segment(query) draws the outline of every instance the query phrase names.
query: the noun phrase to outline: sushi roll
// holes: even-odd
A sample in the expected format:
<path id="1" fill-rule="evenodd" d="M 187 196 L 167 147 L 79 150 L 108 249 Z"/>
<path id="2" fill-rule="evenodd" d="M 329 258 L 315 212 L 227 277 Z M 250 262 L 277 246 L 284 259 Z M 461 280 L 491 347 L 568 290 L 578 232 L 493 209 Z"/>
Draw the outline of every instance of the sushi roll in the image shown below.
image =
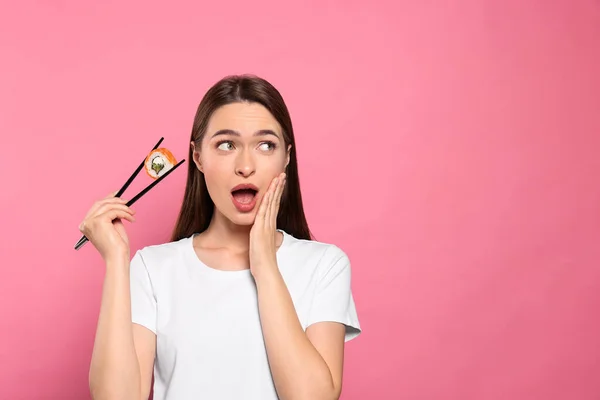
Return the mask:
<path id="1" fill-rule="evenodd" d="M 166 148 L 158 148 L 149 153 L 145 161 L 145 169 L 147 173 L 151 178 L 156 179 L 163 175 L 177 164 L 176 160 L 172 153 Z"/>

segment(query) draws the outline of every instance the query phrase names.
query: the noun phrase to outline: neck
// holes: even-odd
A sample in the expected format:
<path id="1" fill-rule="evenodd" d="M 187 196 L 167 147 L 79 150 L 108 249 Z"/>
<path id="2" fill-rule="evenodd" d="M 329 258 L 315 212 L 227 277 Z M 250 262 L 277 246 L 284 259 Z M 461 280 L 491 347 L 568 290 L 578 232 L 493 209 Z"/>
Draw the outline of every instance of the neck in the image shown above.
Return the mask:
<path id="1" fill-rule="evenodd" d="M 247 251 L 249 247 L 249 237 L 252 226 L 250 225 L 237 225 L 233 223 L 216 210 L 215 210 L 208 228 L 204 231 L 204 236 L 210 243 L 214 243 L 216 247 L 226 247 L 238 251 Z"/>
<path id="2" fill-rule="evenodd" d="M 236 252 L 247 252 L 249 248 L 249 238 L 252 225 L 238 225 L 233 223 L 222 214 L 215 210 L 208 228 L 202 233 L 203 241 L 208 247 L 221 248 L 227 248 Z M 283 235 L 275 230 L 275 241 L 277 248 L 281 245 L 283 239 Z"/>

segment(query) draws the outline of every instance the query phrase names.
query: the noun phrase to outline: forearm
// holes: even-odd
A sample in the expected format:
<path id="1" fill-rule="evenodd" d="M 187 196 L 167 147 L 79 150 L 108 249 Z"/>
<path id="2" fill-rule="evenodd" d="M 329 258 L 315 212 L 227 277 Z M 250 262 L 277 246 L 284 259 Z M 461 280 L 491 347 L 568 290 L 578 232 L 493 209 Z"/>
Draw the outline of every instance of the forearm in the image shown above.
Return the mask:
<path id="1" fill-rule="evenodd" d="M 124 258 L 120 260 L 108 263 L 104 282 L 99 316 L 90 369 L 89 380 L 91 394 L 94 399 L 138 399 L 141 393 L 140 386 L 141 377 L 139 364 L 135 350 L 132 331 L 129 268 L 129 260 Z"/>
<path id="2" fill-rule="evenodd" d="M 279 397 L 284 400 L 309 399 L 313 400 L 326 399 L 337 399 L 339 395 L 335 389 L 329 367 L 307 337 L 298 319 L 291 297 L 283 279 L 277 268 L 273 268 L 267 274 L 263 274 L 257 281 L 259 311 L 270 367 Z"/>

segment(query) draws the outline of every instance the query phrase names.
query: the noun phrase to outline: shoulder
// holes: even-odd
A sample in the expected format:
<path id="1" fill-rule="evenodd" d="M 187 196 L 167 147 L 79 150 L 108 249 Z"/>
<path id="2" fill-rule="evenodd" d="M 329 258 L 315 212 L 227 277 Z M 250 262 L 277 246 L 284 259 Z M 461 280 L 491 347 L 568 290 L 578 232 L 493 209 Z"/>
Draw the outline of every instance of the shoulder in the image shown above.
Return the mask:
<path id="1" fill-rule="evenodd" d="M 323 241 L 302 239 L 298 239 L 284 232 L 285 255 L 297 260 L 302 260 L 303 265 L 311 264 L 320 269 L 328 269 L 334 266 L 350 267 L 350 261 L 348 255 L 342 248 L 335 244 L 329 242 Z"/>
<path id="2" fill-rule="evenodd" d="M 185 254 L 186 247 L 191 245 L 191 237 L 187 237 L 176 241 L 157 244 L 147 245 L 137 250 L 133 258 L 139 258 L 147 268 L 154 268 L 171 263 L 180 261 L 181 257 Z"/>

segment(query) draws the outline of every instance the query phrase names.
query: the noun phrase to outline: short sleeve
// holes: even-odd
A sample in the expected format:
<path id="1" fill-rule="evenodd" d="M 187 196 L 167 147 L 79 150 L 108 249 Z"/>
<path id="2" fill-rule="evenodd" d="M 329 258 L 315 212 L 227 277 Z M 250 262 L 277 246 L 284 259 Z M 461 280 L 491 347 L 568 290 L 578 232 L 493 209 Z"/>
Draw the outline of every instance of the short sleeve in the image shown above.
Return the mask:
<path id="1" fill-rule="evenodd" d="M 131 306 L 132 322 L 143 326 L 149 329 L 156 334 L 156 317 L 157 313 L 156 302 L 149 274 L 140 251 L 137 251 L 132 259 L 130 263 L 130 288 Z"/>
<path id="2" fill-rule="evenodd" d="M 348 256 L 340 249 L 334 246 L 332 247 L 337 250 L 334 257 L 325 256 L 320 267 L 320 272 L 315 294 L 309 315 L 307 327 L 315 323 L 326 321 L 343 323 L 346 327 L 345 342 L 357 337 L 361 332 L 351 288 L 351 266 Z"/>

